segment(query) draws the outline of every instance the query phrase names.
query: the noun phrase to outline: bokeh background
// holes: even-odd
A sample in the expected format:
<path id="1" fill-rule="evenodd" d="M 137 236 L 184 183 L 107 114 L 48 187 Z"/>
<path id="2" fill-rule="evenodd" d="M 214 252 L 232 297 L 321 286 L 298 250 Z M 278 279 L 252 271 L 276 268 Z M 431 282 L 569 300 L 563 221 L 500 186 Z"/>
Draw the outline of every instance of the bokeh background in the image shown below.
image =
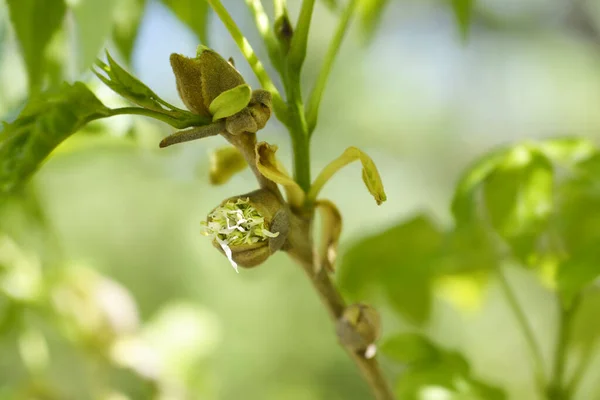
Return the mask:
<path id="1" fill-rule="evenodd" d="M 0 399 L 147 399 L 160 392 L 164 399 L 286 399 L 301 400 L 368 399 L 369 391 L 337 343 L 331 322 L 301 270 L 280 253 L 260 267 L 237 273 L 200 233 L 200 221 L 222 199 L 254 189 L 255 183 L 247 170 L 219 188 L 208 184 L 209 152 L 225 143 L 217 137 L 159 151 L 156 143 L 172 129 L 141 117 L 122 116 L 91 125 L 62 144 L 29 183 L 25 195 L 7 202 L 0 210 Z M 312 175 L 349 146 L 358 146 L 376 160 L 389 200 L 377 208 L 361 182 L 359 165 L 348 167 L 326 186 L 322 195 L 336 203 L 344 216 L 341 255 L 366 236 L 375 235 L 419 213 L 426 213 L 442 226 L 450 224 L 449 202 L 461 171 L 477 157 L 498 145 L 560 135 L 575 135 L 598 139 L 600 118 L 600 2 L 556 0 L 480 0 L 476 5 L 468 41 L 462 40 L 448 2 L 440 0 L 390 0 L 373 37 L 367 41 L 358 23 L 352 26 L 331 75 L 312 145 Z M 493 279 L 484 287 L 468 282 L 433 286 L 433 304 L 429 322 L 419 327 L 393 310 L 375 289 L 367 299 L 383 311 L 385 336 L 404 331 L 420 331 L 445 348 L 460 350 L 478 377 L 505 389 L 509 399 L 536 399 L 530 354 L 508 307 Z M 171 52 L 193 55 L 199 40 L 162 2 L 147 0 L 129 69 L 170 103 L 180 105 L 168 59 Z M 0 119 L 13 120 L 27 97 L 27 76 L 4 1 L 0 5 Z M 514 268 L 507 273 L 550 364 L 557 319 L 553 297 L 532 272 Z M 337 20 L 336 12 L 318 1 L 311 30 L 304 88 L 311 88 Z M 209 45 L 224 55 L 233 55 L 238 68 L 254 88 L 259 84 L 218 18 L 210 18 Z M 108 105 L 123 102 L 79 66 L 77 51 L 58 54 L 66 80 L 84 79 Z M 229 0 L 225 4 L 262 59 L 267 60 L 250 14 L 242 1 Z M 283 126 L 273 118 L 259 137 L 280 147 L 280 158 L 290 167 L 290 141 Z M 84 23 L 69 15 L 62 35 L 85 42 L 85 26 L 102 22 L 102 0 L 78 0 L 100 4 Z M 600 399 L 600 361 L 594 356 L 576 399 Z M 391 379 L 402 373 L 402 368 L 383 357 L 382 362 Z M 422 399 L 460 399 L 427 392 Z M 296 17 L 300 1 L 289 0 L 290 14 Z M 389 259 L 403 258 L 394 245 L 389 247 Z M 588 319 L 597 318 L 592 306 Z"/>

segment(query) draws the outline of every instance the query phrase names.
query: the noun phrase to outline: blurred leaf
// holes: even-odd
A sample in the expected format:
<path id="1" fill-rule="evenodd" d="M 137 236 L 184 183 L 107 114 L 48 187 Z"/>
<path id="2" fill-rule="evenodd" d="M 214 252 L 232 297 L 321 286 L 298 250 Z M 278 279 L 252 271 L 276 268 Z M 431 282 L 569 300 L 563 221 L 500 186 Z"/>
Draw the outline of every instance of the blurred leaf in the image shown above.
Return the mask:
<path id="1" fill-rule="evenodd" d="M 10 11 L 10 18 L 20 44 L 25 62 L 29 80 L 29 90 L 32 92 L 40 90 L 46 66 L 45 53 L 47 47 L 54 33 L 60 28 L 66 9 L 64 0 L 7 0 L 8 7 Z"/>
<path id="2" fill-rule="evenodd" d="M 545 154 L 547 158 L 562 166 L 571 167 L 578 163 L 583 161 L 594 155 L 598 151 L 596 146 L 591 140 L 584 138 L 576 138 L 568 137 L 566 138 L 562 138 L 545 140 L 539 144 L 539 150 Z"/>
<path id="3" fill-rule="evenodd" d="M 566 307 L 569 307 L 578 293 L 586 286 L 597 278 L 600 274 L 600 248 L 596 245 L 590 248 L 585 254 L 578 255 L 565 261 L 560 265 L 557 278 L 558 284 L 558 289 L 564 302 Z"/>
<path id="4" fill-rule="evenodd" d="M 322 3 L 329 9 L 334 11 L 339 9 L 339 1 L 337 0 L 321 0 Z"/>
<path id="5" fill-rule="evenodd" d="M 424 336 L 414 333 L 404 333 L 393 337 L 384 343 L 381 348 L 382 353 L 403 364 L 408 364 L 400 376 L 396 386 L 396 394 L 399 399 L 406 400 L 417 400 L 428 398 L 483 400 L 501 400 L 507 398 L 502 390 L 481 381 L 473 376 L 467 361 L 459 352 L 443 349 Z"/>
<path id="6" fill-rule="evenodd" d="M 389 3 L 389 0 L 362 0 L 359 12 L 362 27 L 367 43 L 371 41 L 380 23 L 385 10 Z"/>
<path id="7" fill-rule="evenodd" d="M 559 187 L 559 206 L 557 212 L 557 232 L 565 253 L 565 260 L 560 264 L 557 278 L 559 291 L 565 302 L 570 303 L 578 292 L 597 278 L 600 274 L 600 248 L 598 244 L 600 240 L 600 153 L 579 163 L 576 167 L 576 175 Z"/>
<path id="8" fill-rule="evenodd" d="M 165 5 L 169 7 L 179 20 L 189 27 L 196 35 L 202 44 L 208 45 L 208 28 L 210 8 L 207 1 L 203 0 L 161 0 Z"/>
<path id="9" fill-rule="evenodd" d="M 383 288 L 390 302 L 399 313 L 417 323 L 424 323 L 429 315 L 431 304 L 431 281 L 435 271 L 436 263 L 444 236 L 426 216 L 417 216 L 382 233 L 365 239 L 351 247 L 343 258 L 340 270 L 340 284 L 342 289 L 354 299 L 361 298 L 373 285 Z"/>
<path id="10" fill-rule="evenodd" d="M 209 173 L 210 183 L 214 185 L 220 185 L 226 183 L 235 174 L 245 169 L 248 165 L 245 159 L 241 153 L 236 147 L 230 146 L 226 146 L 213 151 L 210 156 L 210 169 Z M 205 173 L 204 169 L 203 165 L 203 172 Z"/>
<path id="11" fill-rule="evenodd" d="M 56 91 L 43 93 L 31 100 L 15 121 L 9 124 L 4 124 L 3 129 L 0 133 L 0 196 L 11 191 L 31 175 L 56 146 L 91 120 L 108 116 L 108 110 L 83 83 L 77 82 L 71 85 L 65 84 Z"/>
<path id="12" fill-rule="evenodd" d="M 439 357 L 439 353 L 436 347 L 430 340 L 423 336 L 415 333 L 403 333 L 392 337 L 383 342 L 380 347 L 380 351 L 388 357 L 397 362 L 405 364 L 426 363 L 434 361 Z"/>
<path id="13" fill-rule="evenodd" d="M 467 39 L 469 32 L 473 8 L 475 0 L 452 0 L 452 5 L 456 20 L 460 31 L 461 37 L 465 40 Z"/>
<path id="14" fill-rule="evenodd" d="M 74 13 L 77 29 L 78 51 L 79 59 L 77 64 L 81 72 L 87 70 L 94 62 L 96 58 L 108 39 L 113 28 L 113 17 L 117 4 L 121 4 L 114 0 L 105 0 L 101 1 L 93 0 L 79 0 L 73 7 L 73 15 Z"/>
<path id="15" fill-rule="evenodd" d="M 505 148 L 488 153 L 468 167 L 457 184 L 451 205 L 451 210 L 457 226 L 472 223 L 477 217 L 477 192 L 481 187 L 482 182 L 486 179 L 504 158 L 506 152 Z"/>
<path id="16" fill-rule="evenodd" d="M 146 0 L 120 0 L 119 7 L 115 9 L 113 32 L 112 31 L 113 40 L 121 54 L 128 63 L 131 63 L 131 58 L 136 39 L 138 34 L 138 30 L 144 11 Z"/>
<path id="17" fill-rule="evenodd" d="M 543 231 L 553 208 L 554 173 L 552 164 L 543 154 L 535 149 L 521 145 L 513 148 L 485 181 L 483 191 L 487 213 L 495 230 L 509 243 L 515 254 L 522 259 L 527 259 L 535 250 L 536 241 Z"/>

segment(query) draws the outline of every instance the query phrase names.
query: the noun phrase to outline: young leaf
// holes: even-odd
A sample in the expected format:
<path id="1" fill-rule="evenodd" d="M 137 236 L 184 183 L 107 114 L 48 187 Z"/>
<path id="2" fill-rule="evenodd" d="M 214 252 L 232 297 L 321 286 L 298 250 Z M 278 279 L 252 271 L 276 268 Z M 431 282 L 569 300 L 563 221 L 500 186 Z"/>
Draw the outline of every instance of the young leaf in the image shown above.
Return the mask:
<path id="1" fill-rule="evenodd" d="M 108 39 L 113 27 L 113 14 L 118 3 L 117 0 L 105 0 L 101 1 L 93 0 L 78 0 L 72 7 L 73 14 L 75 18 L 78 47 L 77 53 L 79 58 L 77 64 L 81 72 L 85 71 L 91 66 Z"/>
<path id="2" fill-rule="evenodd" d="M 223 118 L 228 117 L 237 113 L 246 107 L 250 101 L 252 96 L 252 90 L 248 84 L 243 84 L 225 91 L 218 95 L 209 105 L 209 111 L 213 117 L 213 122 Z"/>
<path id="3" fill-rule="evenodd" d="M 146 0 L 121 0 L 119 8 L 114 17 L 114 23 L 112 35 L 114 42 L 121 54 L 128 63 L 130 63 L 135 42 L 138 34 L 138 30 L 146 3 Z"/>
<path id="4" fill-rule="evenodd" d="M 30 177 L 48 155 L 65 139 L 78 130 L 91 120 L 109 116 L 109 111 L 83 83 L 78 82 L 72 85 L 65 84 L 55 92 L 43 93 L 31 100 L 15 121 L 9 124 L 4 124 L 4 128 L 0 135 L 0 196 L 9 192 Z"/>
<path id="5" fill-rule="evenodd" d="M 108 65 L 97 59 L 96 66 L 105 73 L 106 77 L 98 71 L 94 70 L 94 72 L 99 79 L 118 94 L 135 104 L 156 111 L 162 112 L 166 110 L 161 104 L 160 97 L 156 94 L 148 87 L 124 69 L 106 52 Z"/>
<path id="6" fill-rule="evenodd" d="M 483 192 L 487 213 L 495 230 L 509 243 L 517 256 L 525 259 L 534 252 L 537 239 L 541 236 L 553 210 L 554 173 L 552 164 L 543 154 L 536 149 L 525 145 L 515 147 L 507 153 L 505 158 L 487 178 L 483 186 Z"/>
<path id="7" fill-rule="evenodd" d="M 382 204 L 387 199 L 379 173 L 372 159 L 365 153 L 355 147 L 348 147 L 343 154 L 324 168 L 314 182 L 307 196 L 310 201 L 315 201 L 322 188 L 337 171 L 353 161 L 360 160 L 363 167 L 362 174 L 362 178 L 369 191 L 375 199 L 378 205 Z"/>
<path id="8" fill-rule="evenodd" d="M 288 203 L 295 207 L 300 207 L 304 202 L 305 194 L 298 184 L 287 173 L 275 156 L 275 152 L 278 150 L 277 146 L 269 144 L 265 142 L 261 142 L 256 145 L 256 165 L 261 174 L 271 181 L 284 186 L 287 196 Z"/>
<path id="9" fill-rule="evenodd" d="M 475 0 L 452 0 L 452 4 L 453 10 L 455 17 L 462 39 L 466 40 L 468 36 L 471 20 L 472 12 Z"/>
<path id="10" fill-rule="evenodd" d="M 376 288 L 382 289 L 393 307 L 402 315 L 415 323 L 422 324 L 428 319 L 431 305 L 431 284 L 436 272 L 438 258 L 443 242 L 443 234 L 426 216 L 417 216 L 406 222 L 397 225 L 377 235 L 369 237 L 352 246 L 343 257 L 339 270 L 340 287 L 353 299 L 362 298 Z"/>
<path id="11" fill-rule="evenodd" d="M 210 8 L 206 0 L 162 0 L 163 3 L 170 8 L 180 21 L 187 25 L 196 35 L 202 44 L 207 45 L 208 43 L 208 25 Z"/>
<path id="12" fill-rule="evenodd" d="M 7 0 L 11 21 L 22 51 L 29 79 L 29 88 L 31 93 L 41 88 L 46 66 L 45 51 L 54 33 L 60 28 L 66 9 L 64 0 Z"/>

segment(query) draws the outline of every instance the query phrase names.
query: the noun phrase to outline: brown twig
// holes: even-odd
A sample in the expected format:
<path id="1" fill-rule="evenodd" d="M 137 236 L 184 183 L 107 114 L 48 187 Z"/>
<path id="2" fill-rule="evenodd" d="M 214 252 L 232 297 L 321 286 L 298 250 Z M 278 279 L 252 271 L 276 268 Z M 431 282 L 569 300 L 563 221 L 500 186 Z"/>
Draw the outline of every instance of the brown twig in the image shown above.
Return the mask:
<path id="1" fill-rule="evenodd" d="M 334 324 L 336 324 L 344 312 L 346 305 L 342 297 L 331 281 L 328 273 L 324 268 L 317 272 L 314 266 L 313 248 L 311 234 L 312 215 L 302 215 L 292 214 L 290 232 L 286 250 L 291 257 L 301 265 L 319 295 L 329 314 Z M 394 400 L 392 391 L 375 357 L 368 359 L 362 354 L 353 350 L 340 341 L 341 344 L 359 369 L 362 375 L 368 384 L 377 400 Z"/>

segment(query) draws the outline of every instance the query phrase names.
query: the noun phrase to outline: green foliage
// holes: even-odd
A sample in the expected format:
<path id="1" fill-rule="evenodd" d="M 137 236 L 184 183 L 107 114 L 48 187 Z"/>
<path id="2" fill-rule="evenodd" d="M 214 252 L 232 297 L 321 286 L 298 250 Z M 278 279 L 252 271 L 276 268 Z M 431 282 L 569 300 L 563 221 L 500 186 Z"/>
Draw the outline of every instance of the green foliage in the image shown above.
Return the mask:
<path id="1" fill-rule="evenodd" d="M 31 175 L 56 146 L 91 120 L 108 116 L 109 111 L 83 83 L 76 83 L 72 85 L 65 84 L 54 92 L 47 92 L 36 97 L 32 98 L 16 120 L 9 124 L 5 124 L 0 136 L 0 196 L 11 191 Z"/>
<path id="2" fill-rule="evenodd" d="M 432 398 L 436 395 L 442 398 L 457 400 L 463 399 L 476 400 L 501 400 L 507 398 L 502 390 L 483 382 L 472 375 L 467 361 L 460 353 L 441 348 L 422 335 L 410 333 L 394 335 L 381 345 L 381 351 L 388 357 L 397 362 L 407 365 L 407 369 L 402 373 L 396 385 L 396 394 L 399 399 L 415 400 L 423 398 Z"/>
<path id="3" fill-rule="evenodd" d="M 130 63 L 133 50 L 138 34 L 138 30 L 146 3 L 146 0 L 121 0 L 119 3 L 119 8 L 117 13 L 115 13 L 115 17 L 112 35 L 115 44 L 126 61 Z"/>
<path id="4" fill-rule="evenodd" d="M 429 316 L 431 304 L 431 286 L 444 236 L 426 216 L 417 216 L 406 222 L 397 225 L 379 234 L 367 238 L 354 245 L 344 256 L 340 268 L 340 285 L 352 299 L 362 298 L 374 288 L 383 290 L 393 307 L 404 316 L 417 323 L 424 323 Z"/>
<path id="5" fill-rule="evenodd" d="M 75 18 L 77 32 L 76 39 L 78 43 L 78 61 L 77 65 L 80 71 L 86 71 L 93 63 L 99 53 L 104 46 L 112 31 L 113 27 L 113 15 L 118 8 L 120 1 L 116 0 L 107 0 L 100 2 L 93 0 L 79 0 L 72 8 L 73 14 Z"/>
<path id="6" fill-rule="evenodd" d="M 367 41 L 370 41 L 374 36 L 386 8 L 389 4 L 391 0 L 362 0 L 359 15 L 361 22 L 361 26 Z"/>
<path id="7" fill-rule="evenodd" d="M 187 0 L 160 0 L 171 9 L 176 16 L 194 32 L 202 44 L 208 45 L 208 24 L 210 13 L 210 8 L 207 1 Z"/>
<path id="8" fill-rule="evenodd" d="M 465 40 L 468 36 L 470 27 L 473 8 L 476 0 L 451 0 L 454 13 L 461 37 Z"/>
<path id="9" fill-rule="evenodd" d="M 66 9 L 64 0 L 7 0 L 11 21 L 21 47 L 28 74 L 30 92 L 36 91 L 41 88 L 47 65 L 45 52 L 51 39 L 61 25 Z"/>

